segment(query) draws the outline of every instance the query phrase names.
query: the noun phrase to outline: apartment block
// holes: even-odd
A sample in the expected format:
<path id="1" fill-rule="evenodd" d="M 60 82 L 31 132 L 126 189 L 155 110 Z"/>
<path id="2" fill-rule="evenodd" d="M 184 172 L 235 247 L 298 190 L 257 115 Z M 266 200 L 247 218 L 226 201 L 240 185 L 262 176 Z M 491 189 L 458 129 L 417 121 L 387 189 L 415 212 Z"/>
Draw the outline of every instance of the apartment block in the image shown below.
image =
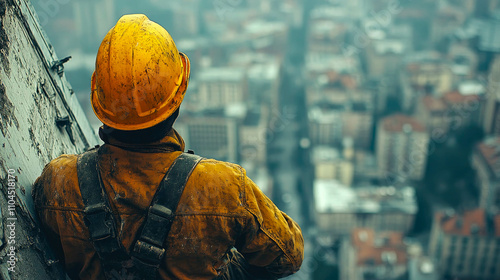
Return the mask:
<path id="1" fill-rule="evenodd" d="M 482 209 L 475 209 L 456 214 L 452 211 L 437 212 L 434 217 L 429 246 L 429 254 L 439 261 L 438 268 L 439 266 L 441 276 L 447 279 L 469 279 L 496 280 L 500 274 L 500 215 L 489 215 Z"/>
<path id="2" fill-rule="evenodd" d="M 335 180 L 320 179 L 316 179 L 313 186 L 316 217 L 317 224 L 321 235 L 340 236 L 348 236 L 354 228 L 363 227 L 384 231 L 390 231 L 407 232 L 412 228 L 415 215 L 417 211 L 417 207 L 414 188 L 410 187 L 395 188 L 390 186 L 386 187 L 376 187 L 372 186 L 360 187 L 348 187 Z"/>
<path id="3" fill-rule="evenodd" d="M 414 118 L 400 114 L 395 114 L 380 120 L 377 130 L 376 155 L 382 178 L 389 180 L 420 180 L 423 178 L 427 161 L 428 145 L 430 137 L 424 125 Z"/>
<path id="4" fill-rule="evenodd" d="M 484 141 L 478 144 L 475 148 L 472 155 L 472 166 L 476 172 L 476 184 L 479 190 L 479 206 L 490 213 L 494 213 L 500 211 L 500 137 L 491 136 Z"/>
<path id="5" fill-rule="evenodd" d="M 405 279 L 408 271 L 407 265 L 408 259 L 407 246 L 403 241 L 403 234 L 399 232 L 392 232 L 376 231 L 370 228 L 357 228 L 352 231 L 350 238 L 344 240 L 341 245 L 340 262 L 339 268 L 340 272 L 340 279 L 359 280 L 390 280 Z"/>

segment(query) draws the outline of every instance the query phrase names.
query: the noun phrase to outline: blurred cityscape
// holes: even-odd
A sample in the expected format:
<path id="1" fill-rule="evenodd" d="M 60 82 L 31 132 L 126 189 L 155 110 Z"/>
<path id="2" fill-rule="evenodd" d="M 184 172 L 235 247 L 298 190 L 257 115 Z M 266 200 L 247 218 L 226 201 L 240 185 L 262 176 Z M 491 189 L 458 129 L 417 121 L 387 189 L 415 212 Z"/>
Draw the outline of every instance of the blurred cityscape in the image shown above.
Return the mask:
<path id="1" fill-rule="evenodd" d="M 95 129 L 100 125 L 89 104 L 90 80 L 98 47 L 103 37 L 123 13 L 143 13 L 170 31 L 180 51 L 188 55 L 191 61 L 191 80 L 176 128 L 185 139 L 186 147 L 203 156 L 241 164 L 249 175 L 278 206 L 300 224 L 307 244 L 302 270 L 287 279 L 395 280 L 480 279 L 500 280 L 500 0 L 227 0 L 143 1 L 121 0 L 32 0 L 43 26 L 60 57 L 72 56 L 64 71 Z"/>

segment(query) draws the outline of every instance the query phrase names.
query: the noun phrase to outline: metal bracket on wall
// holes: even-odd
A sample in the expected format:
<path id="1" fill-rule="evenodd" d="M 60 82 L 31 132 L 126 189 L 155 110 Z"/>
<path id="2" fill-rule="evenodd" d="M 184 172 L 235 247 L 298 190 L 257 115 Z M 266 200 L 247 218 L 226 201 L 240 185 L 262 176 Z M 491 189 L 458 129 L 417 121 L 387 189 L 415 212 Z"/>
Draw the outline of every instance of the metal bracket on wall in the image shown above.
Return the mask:
<path id="1" fill-rule="evenodd" d="M 68 115 L 64 117 L 57 117 L 56 120 L 56 125 L 61 128 L 64 127 L 72 143 L 75 144 L 75 139 L 72 130 L 71 125 L 72 127 L 72 123 Z"/>
<path id="2" fill-rule="evenodd" d="M 57 72 L 57 74 L 61 77 L 63 76 L 64 68 L 64 64 L 69 61 L 72 57 L 70 56 L 64 58 L 53 62 L 51 69 Z"/>

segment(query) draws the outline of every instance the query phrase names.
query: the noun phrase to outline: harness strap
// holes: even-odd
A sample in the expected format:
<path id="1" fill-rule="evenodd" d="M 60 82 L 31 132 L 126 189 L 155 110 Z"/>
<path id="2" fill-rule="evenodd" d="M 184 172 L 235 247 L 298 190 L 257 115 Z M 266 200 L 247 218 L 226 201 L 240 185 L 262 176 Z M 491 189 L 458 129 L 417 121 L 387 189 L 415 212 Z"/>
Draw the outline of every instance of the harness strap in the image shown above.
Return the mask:
<path id="1" fill-rule="evenodd" d="M 90 238 L 100 258 L 105 260 L 113 254 L 117 252 L 123 252 L 124 250 L 118 237 L 114 218 L 105 192 L 101 181 L 97 158 L 97 149 L 92 149 L 78 157 L 77 164 L 77 173 L 80 190 L 85 207 L 84 211 L 85 215 L 84 219 L 90 233 Z"/>
<path id="2" fill-rule="evenodd" d="M 196 166 L 202 158 L 193 154 L 183 153 L 175 160 L 160 184 L 149 208 L 147 216 L 140 235 L 136 240 L 129 256 L 119 240 L 113 215 L 101 180 L 98 166 L 97 149 L 93 149 L 79 156 L 77 163 L 77 172 L 80 190 L 85 207 L 85 221 L 90 233 L 90 238 L 101 261 L 107 278 L 114 279 L 121 279 L 121 277 L 134 277 L 130 279 L 156 279 L 158 275 L 158 270 L 165 253 L 165 240 L 170 230 L 174 217 L 174 213 L 189 177 Z"/>
<path id="3" fill-rule="evenodd" d="M 165 253 L 165 241 L 171 227 L 176 209 L 188 179 L 194 169 L 202 158 L 194 154 L 183 153 L 175 160 L 162 181 L 149 208 L 145 223 L 140 235 L 137 239 L 131 252 L 132 259 L 136 268 L 143 273 L 148 276 L 147 279 L 153 279 L 157 276 L 157 271 Z"/>

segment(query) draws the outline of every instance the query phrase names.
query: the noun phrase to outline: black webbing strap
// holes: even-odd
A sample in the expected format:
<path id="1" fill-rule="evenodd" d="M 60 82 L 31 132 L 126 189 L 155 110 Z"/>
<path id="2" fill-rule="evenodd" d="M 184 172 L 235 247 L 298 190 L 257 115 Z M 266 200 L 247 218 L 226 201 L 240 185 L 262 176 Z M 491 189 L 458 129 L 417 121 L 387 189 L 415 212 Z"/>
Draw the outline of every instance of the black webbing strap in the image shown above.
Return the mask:
<path id="1" fill-rule="evenodd" d="M 165 253 L 165 241 L 172 225 L 174 214 L 185 186 L 189 177 L 196 166 L 202 158 L 192 154 L 182 153 L 174 162 L 167 172 L 158 189 L 149 208 L 145 223 L 142 229 L 141 233 L 137 239 L 131 252 L 132 259 L 135 267 L 147 279 L 156 279 L 158 269 Z"/>
<path id="2" fill-rule="evenodd" d="M 150 207 L 141 233 L 137 239 L 129 256 L 119 240 L 113 215 L 104 189 L 101 180 L 98 166 L 97 149 L 93 149 L 79 156 L 77 163 L 77 172 L 80 190 L 85 207 L 85 221 L 90 233 L 90 238 L 103 265 L 107 279 L 140 279 L 156 279 L 158 275 L 158 269 L 165 252 L 164 242 L 170 230 L 174 215 L 173 211 L 176 209 L 186 183 L 193 170 L 202 158 L 193 154 L 183 153 L 175 160 L 160 184 Z"/>
<path id="3" fill-rule="evenodd" d="M 101 260 L 108 259 L 117 252 L 123 252 L 123 247 L 118 237 L 112 212 L 105 192 L 101 183 L 100 173 L 98 168 L 97 153 L 98 149 L 93 149 L 79 156 L 77 162 L 77 174 L 82 197 L 85 207 L 84 211 L 85 215 L 84 219 L 90 233 L 90 238 Z"/>

